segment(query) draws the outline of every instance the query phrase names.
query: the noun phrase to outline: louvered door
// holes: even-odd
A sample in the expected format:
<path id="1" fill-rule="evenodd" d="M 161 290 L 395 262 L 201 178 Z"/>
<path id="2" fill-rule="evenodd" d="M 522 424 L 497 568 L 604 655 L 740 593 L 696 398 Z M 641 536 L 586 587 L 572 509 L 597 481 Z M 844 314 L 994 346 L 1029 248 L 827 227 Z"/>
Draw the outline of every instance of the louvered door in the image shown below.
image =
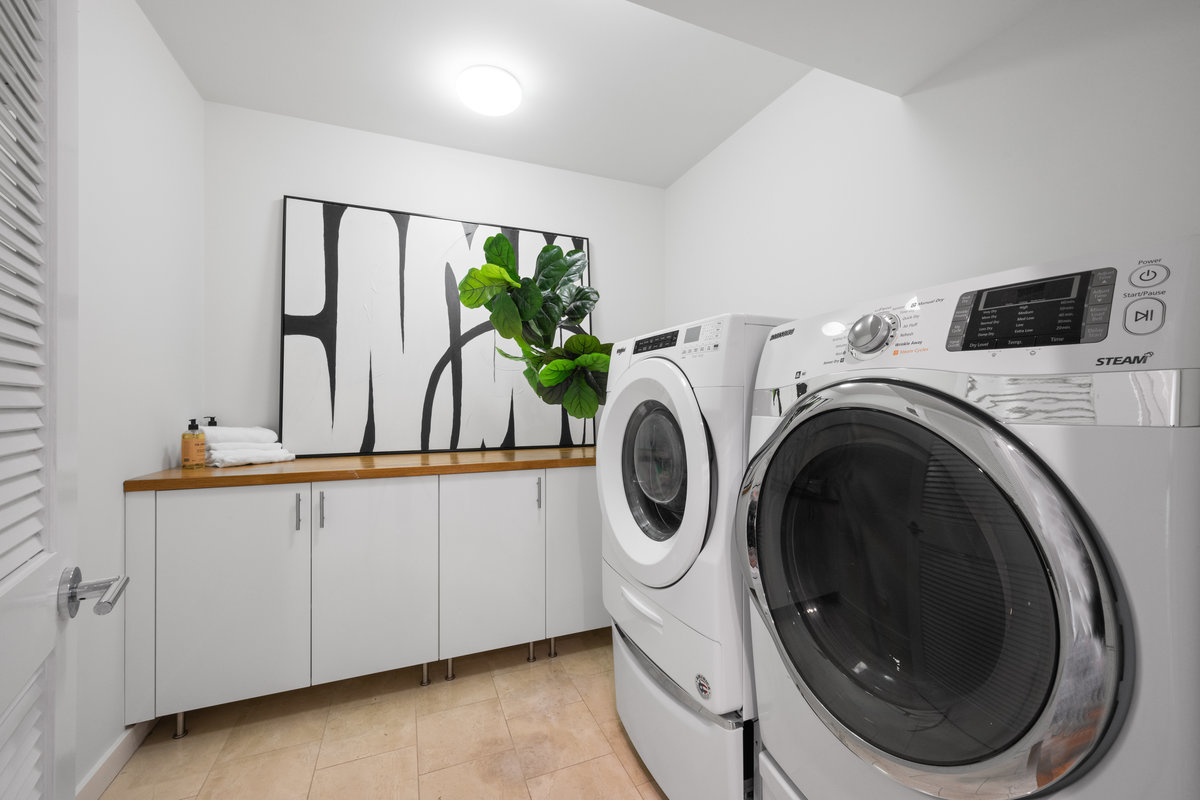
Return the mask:
<path id="1" fill-rule="evenodd" d="M 74 796 L 72 756 L 73 710 L 54 704 L 71 666 L 63 647 L 64 627 L 55 610 L 58 580 L 68 562 L 64 538 L 55 533 L 54 472 L 56 450 L 50 406 L 54 401 L 49 353 L 54 352 L 51 297 L 56 285 L 57 195 L 51 192 L 52 178 L 58 179 L 50 158 L 56 122 L 51 86 L 56 86 L 55 43 L 50 40 L 54 14 L 72 14 L 60 4 L 53 9 L 47 0 L 0 0 L 0 800 Z"/>

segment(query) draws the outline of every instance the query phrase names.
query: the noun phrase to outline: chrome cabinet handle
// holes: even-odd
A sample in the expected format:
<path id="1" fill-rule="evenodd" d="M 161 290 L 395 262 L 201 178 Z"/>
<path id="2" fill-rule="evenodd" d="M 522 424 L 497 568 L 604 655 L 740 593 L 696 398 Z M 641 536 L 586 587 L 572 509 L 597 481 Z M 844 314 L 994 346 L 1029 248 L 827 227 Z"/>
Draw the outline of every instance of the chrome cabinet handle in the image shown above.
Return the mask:
<path id="1" fill-rule="evenodd" d="M 542 508 L 542 478 L 538 477 L 536 482 L 537 484 L 537 497 L 536 501 L 538 509 Z"/>
<path id="2" fill-rule="evenodd" d="M 322 490 L 319 494 L 319 528 L 325 528 L 325 494 Z"/>
<path id="3" fill-rule="evenodd" d="M 301 493 L 297 492 L 295 495 L 295 531 L 301 531 Z"/>

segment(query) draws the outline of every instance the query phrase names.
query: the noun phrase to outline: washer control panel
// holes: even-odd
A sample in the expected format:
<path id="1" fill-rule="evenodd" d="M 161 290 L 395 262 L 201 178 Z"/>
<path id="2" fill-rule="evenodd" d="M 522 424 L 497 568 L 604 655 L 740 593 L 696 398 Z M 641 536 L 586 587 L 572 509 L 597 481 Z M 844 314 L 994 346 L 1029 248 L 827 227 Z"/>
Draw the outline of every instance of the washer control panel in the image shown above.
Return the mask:
<path id="1" fill-rule="evenodd" d="M 1118 270 L 1111 267 L 964 292 L 957 300 L 946 341 L 946 349 L 951 351 L 1018 348 L 1101 342 L 1108 336 Z"/>
<path id="2" fill-rule="evenodd" d="M 760 362 L 758 386 L 776 388 L 810 384 L 814 378 L 861 370 L 918 369 L 1009 376 L 1064 375 L 1110 372 L 1190 370 L 1189 375 L 1153 379 L 1200 382 L 1200 315 L 1191 311 L 1200 304 L 1200 239 L 1199 235 L 1115 251 L 1028 265 L 982 277 L 972 277 L 925 289 L 909 290 L 778 326 L 768 337 Z"/>
<path id="3" fill-rule="evenodd" d="M 858 358 L 863 359 L 879 352 L 885 347 L 895 343 L 900 327 L 900 320 L 895 314 L 885 312 L 868 314 L 861 317 L 851 326 L 847 334 L 848 351 Z"/>

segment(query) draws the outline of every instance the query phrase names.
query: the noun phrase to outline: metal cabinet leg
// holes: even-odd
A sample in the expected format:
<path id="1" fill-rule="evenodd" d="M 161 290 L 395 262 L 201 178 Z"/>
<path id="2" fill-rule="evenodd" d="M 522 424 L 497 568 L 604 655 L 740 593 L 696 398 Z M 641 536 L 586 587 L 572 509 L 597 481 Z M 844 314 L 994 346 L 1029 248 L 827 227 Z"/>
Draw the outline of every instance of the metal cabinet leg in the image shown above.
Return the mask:
<path id="1" fill-rule="evenodd" d="M 426 686 L 430 685 L 431 681 L 429 675 L 429 666 L 427 662 L 422 664 L 422 676 L 420 684 L 422 686 Z"/>
<path id="2" fill-rule="evenodd" d="M 455 675 L 453 669 L 453 658 L 448 658 L 447 660 L 446 675 L 445 680 L 450 681 L 455 679 Z"/>
<path id="3" fill-rule="evenodd" d="M 549 642 L 549 651 L 548 658 L 557 658 L 556 641 L 555 637 L 550 637 Z"/>
<path id="4" fill-rule="evenodd" d="M 176 715 L 176 719 L 175 732 L 172 738 L 175 739 L 180 739 L 188 734 L 185 724 L 185 712 L 180 711 Z"/>
<path id="5" fill-rule="evenodd" d="M 529 641 L 528 648 L 528 653 L 527 662 L 532 663 L 536 661 L 536 657 L 534 651 L 534 643 Z"/>

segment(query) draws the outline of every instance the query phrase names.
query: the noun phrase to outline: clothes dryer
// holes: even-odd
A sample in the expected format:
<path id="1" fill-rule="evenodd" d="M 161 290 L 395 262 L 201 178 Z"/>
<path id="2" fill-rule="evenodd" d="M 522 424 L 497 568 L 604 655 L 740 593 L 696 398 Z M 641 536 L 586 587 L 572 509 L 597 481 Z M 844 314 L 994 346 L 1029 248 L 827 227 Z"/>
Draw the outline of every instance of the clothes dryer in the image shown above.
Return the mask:
<path id="1" fill-rule="evenodd" d="M 608 397 L 597 432 L 597 477 L 603 518 L 603 597 L 614 624 L 614 665 L 618 712 L 633 744 L 665 793 L 676 800 L 733 800 L 745 796 L 752 768 L 743 724 L 754 708 L 749 684 L 746 591 L 733 547 L 732 526 L 738 488 L 746 464 L 750 393 L 762 344 L 777 318 L 724 314 L 615 344 L 610 364 Z"/>
<path id="2" fill-rule="evenodd" d="M 1200 688 L 1194 666 L 1200 662 L 1200 351 L 1200 237 L 1190 240 L 1036 266 L 903 294 L 777 328 L 766 344 L 757 377 L 750 462 L 740 496 L 737 531 L 752 600 L 751 632 L 765 783 L 776 796 L 814 800 L 918 800 L 921 796 L 981 800 L 1050 796 L 1057 800 L 1191 799 L 1200 785 Z"/>

